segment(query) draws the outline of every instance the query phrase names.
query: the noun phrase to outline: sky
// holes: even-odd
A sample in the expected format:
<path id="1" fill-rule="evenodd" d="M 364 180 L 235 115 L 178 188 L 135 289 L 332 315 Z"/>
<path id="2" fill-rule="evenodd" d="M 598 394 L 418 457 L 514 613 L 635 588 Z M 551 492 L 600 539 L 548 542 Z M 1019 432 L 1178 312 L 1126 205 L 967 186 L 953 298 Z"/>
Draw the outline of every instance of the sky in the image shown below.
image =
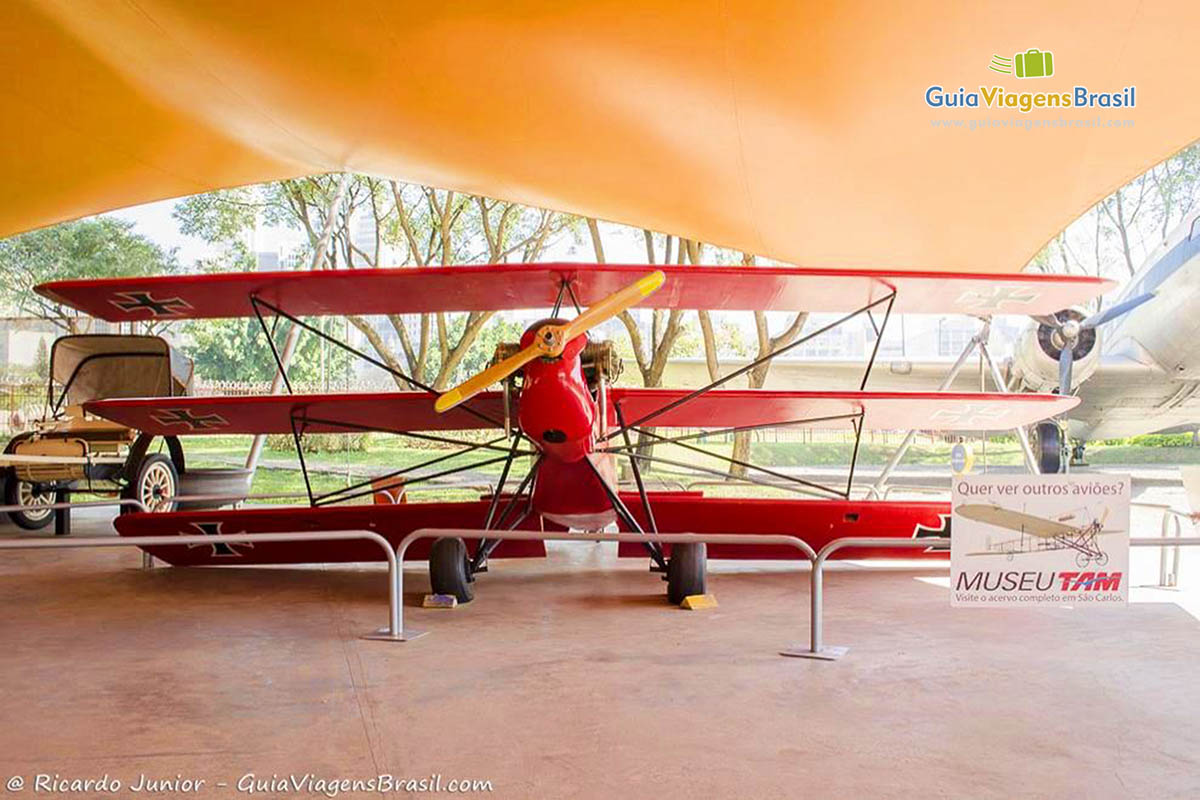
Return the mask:
<path id="1" fill-rule="evenodd" d="M 176 249 L 180 264 L 189 267 L 202 258 L 214 256 L 219 253 L 219 249 L 196 237 L 183 234 L 172 214 L 177 200 L 165 200 L 110 212 L 101 216 L 134 222 L 136 232 L 167 249 Z M 257 231 L 253 249 L 257 251 L 270 251 L 287 250 L 300 243 L 298 233 L 285 229 L 265 228 Z"/>

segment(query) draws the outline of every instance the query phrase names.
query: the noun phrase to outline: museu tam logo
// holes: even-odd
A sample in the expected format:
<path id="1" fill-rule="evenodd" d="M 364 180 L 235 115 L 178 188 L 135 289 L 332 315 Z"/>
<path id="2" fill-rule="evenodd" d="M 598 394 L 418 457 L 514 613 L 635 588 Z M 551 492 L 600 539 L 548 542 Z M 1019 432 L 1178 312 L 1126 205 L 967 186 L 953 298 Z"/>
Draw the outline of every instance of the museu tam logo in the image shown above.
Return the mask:
<path id="1" fill-rule="evenodd" d="M 1132 108 L 1136 106 L 1136 86 L 1131 85 L 1116 91 L 1093 91 L 1087 86 L 1075 85 L 1068 91 L 1012 92 L 1000 86 L 979 86 L 975 91 L 960 86 L 957 91 L 945 89 L 942 85 L 930 85 L 925 92 L 925 103 L 932 108 L 973 108 L 1010 109 L 1025 114 L 1039 109 L 1100 108 Z M 1010 58 L 993 55 L 988 67 L 991 71 L 1013 75 L 1020 79 L 1045 79 L 1053 76 L 1057 65 L 1052 52 L 1031 48 Z"/>

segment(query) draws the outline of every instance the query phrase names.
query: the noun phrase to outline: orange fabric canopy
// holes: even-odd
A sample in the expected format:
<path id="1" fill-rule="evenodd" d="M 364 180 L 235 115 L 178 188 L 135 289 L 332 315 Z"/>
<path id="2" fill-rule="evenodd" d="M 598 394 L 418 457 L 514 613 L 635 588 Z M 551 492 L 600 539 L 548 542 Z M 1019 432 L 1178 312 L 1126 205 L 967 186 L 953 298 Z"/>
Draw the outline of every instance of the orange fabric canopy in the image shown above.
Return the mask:
<path id="1" fill-rule="evenodd" d="M 1181 0 L 1140 3 L 1083 0 L 977 3 L 766 0 L 480 0 L 432 3 L 397 0 L 286 0 L 15 0 L 0 4 L 0 49 L 5 117 L 0 162 L 0 235 L 133 204 L 236 185 L 326 171 L 353 170 L 462 190 L 658 229 L 809 266 L 1014 271 L 1090 204 L 1200 135 L 1193 65 L 1200 4 Z M 1136 85 L 1134 108 L 945 109 L 927 106 L 926 90 L 935 84 L 951 92 L 997 86 L 1014 93 L 1117 92 Z M 1033 47 L 1053 52 L 1053 76 L 1031 79 L 989 70 L 993 55 L 1009 60 Z M 973 120 L 1036 122 L 1069 120 L 1067 128 L 969 128 Z M 1131 120 L 1132 126 L 1076 128 L 1076 121 Z M 934 125 L 941 119 L 965 121 L 961 128 Z"/>

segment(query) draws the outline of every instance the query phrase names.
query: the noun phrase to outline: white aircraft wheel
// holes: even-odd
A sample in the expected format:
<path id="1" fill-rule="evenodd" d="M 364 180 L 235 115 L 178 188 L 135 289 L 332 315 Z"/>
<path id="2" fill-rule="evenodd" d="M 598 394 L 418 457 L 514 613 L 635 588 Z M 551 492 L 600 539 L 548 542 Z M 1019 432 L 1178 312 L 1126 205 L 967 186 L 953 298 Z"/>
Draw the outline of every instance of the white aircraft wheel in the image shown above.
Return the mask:
<path id="1" fill-rule="evenodd" d="M 1109 561 L 1109 557 L 1107 553 L 1102 553 L 1095 558 L 1095 564 L 1101 567 L 1106 566 Z"/>
<path id="2" fill-rule="evenodd" d="M 705 543 L 673 544 L 668 564 L 668 601 L 674 605 L 680 604 L 687 596 L 706 593 L 706 561 L 707 549 Z"/>
<path id="3" fill-rule="evenodd" d="M 1080 552 L 1076 556 L 1076 564 L 1081 568 L 1086 568 L 1091 562 L 1091 557 L 1084 553 Z"/>
<path id="4" fill-rule="evenodd" d="M 465 541 L 460 538 L 441 538 L 435 540 L 431 548 L 429 560 L 429 573 L 432 593 L 456 596 L 459 603 L 468 603 L 474 598 L 473 587 L 471 583 Z"/>

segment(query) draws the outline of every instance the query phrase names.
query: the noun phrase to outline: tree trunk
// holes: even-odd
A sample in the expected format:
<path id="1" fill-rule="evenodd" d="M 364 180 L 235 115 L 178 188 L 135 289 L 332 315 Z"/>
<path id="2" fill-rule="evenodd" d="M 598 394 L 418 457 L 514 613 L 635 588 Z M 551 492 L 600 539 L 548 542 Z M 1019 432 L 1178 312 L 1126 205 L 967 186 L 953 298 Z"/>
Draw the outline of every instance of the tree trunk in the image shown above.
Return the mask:
<path id="1" fill-rule="evenodd" d="M 770 336 L 766 315 L 763 311 L 754 311 L 758 344 L 756 360 L 761 359 L 796 341 L 803 330 L 808 316 L 806 312 L 797 313 L 783 332 L 774 338 Z M 752 431 L 735 432 L 731 457 L 736 460 L 750 462 Z M 765 384 L 772 362 L 769 360 L 747 372 L 748 387 L 752 389 L 761 389 Z M 730 478 L 745 478 L 748 472 L 746 467 L 734 464 L 729 469 Z M 749 254 L 743 254 L 743 265 L 752 266 L 755 258 Z"/>

